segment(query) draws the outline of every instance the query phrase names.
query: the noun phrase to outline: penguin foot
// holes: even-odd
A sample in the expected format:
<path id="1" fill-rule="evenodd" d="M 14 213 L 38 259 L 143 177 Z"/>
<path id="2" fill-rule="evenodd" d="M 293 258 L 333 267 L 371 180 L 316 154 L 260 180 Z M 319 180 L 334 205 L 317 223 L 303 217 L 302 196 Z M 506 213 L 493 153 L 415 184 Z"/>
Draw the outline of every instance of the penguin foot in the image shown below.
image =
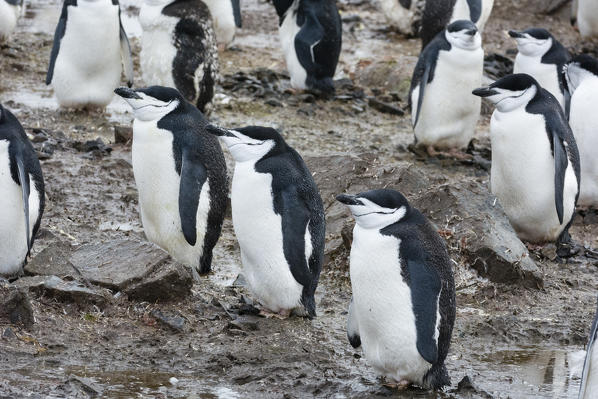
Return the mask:
<path id="1" fill-rule="evenodd" d="M 279 312 L 273 312 L 267 309 L 264 308 L 259 311 L 259 316 L 264 317 L 269 319 L 274 318 L 276 318 L 280 320 L 284 320 L 288 318 L 291 314 L 290 310 L 282 310 Z"/>
<path id="2" fill-rule="evenodd" d="M 562 243 L 558 243 L 557 246 L 557 250 L 556 252 L 558 257 L 564 259 L 570 258 L 579 254 L 582 248 L 578 245 L 572 242 L 566 242 Z"/>

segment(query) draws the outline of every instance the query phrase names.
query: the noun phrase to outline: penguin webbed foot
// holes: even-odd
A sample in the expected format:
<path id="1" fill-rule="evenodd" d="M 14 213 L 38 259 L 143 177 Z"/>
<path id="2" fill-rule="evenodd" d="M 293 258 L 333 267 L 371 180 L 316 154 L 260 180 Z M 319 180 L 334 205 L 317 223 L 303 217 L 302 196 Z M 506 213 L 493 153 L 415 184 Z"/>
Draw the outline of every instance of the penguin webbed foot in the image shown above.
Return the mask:
<path id="1" fill-rule="evenodd" d="M 557 248 L 556 252 L 559 259 L 564 260 L 575 256 L 579 254 L 582 249 L 582 247 L 575 243 L 568 232 L 568 230 L 564 230 L 561 234 L 558 239 L 556 244 Z"/>

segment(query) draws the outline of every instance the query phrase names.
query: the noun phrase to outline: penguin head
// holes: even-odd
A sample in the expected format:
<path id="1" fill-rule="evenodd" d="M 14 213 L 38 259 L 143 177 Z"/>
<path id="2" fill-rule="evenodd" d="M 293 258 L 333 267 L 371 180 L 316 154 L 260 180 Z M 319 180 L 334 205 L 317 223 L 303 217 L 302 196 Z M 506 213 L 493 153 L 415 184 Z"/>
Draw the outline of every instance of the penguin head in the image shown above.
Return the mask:
<path id="1" fill-rule="evenodd" d="M 473 94 L 480 97 L 484 97 L 495 104 L 499 112 L 509 112 L 522 106 L 526 106 L 530 100 L 534 98 L 540 87 L 536 80 L 528 74 L 512 74 L 504 77 L 496 81 L 489 86 L 480 88 L 474 90 Z"/>
<path id="2" fill-rule="evenodd" d="M 280 148 L 284 143 L 282 137 L 275 129 L 266 127 L 256 126 L 250 126 L 242 128 L 232 129 L 225 129 L 210 125 L 206 128 L 209 133 L 217 135 L 228 148 L 236 162 L 257 161 L 265 156 L 276 148 Z"/>
<path id="3" fill-rule="evenodd" d="M 592 77 L 598 77 L 598 60 L 586 54 L 582 54 L 575 57 L 564 66 L 563 70 L 567 81 L 567 85 L 571 95 L 584 79 Z"/>
<path id="4" fill-rule="evenodd" d="M 459 20 L 452 23 L 446 28 L 445 35 L 446 38 L 450 44 L 459 48 L 467 50 L 475 50 L 481 47 L 481 37 L 476 26 L 473 22 L 466 20 Z"/>
<path id="5" fill-rule="evenodd" d="M 531 57 L 541 57 L 549 51 L 553 44 L 554 38 L 546 29 L 538 28 L 531 28 L 520 32 L 512 30 L 508 32 L 510 36 L 516 40 L 518 49 L 522 54 Z"/>
<path id="6" fill-rule="evenodd" d="M 133 109 L 135 118 L 146 122 L 159 120 L 176 109 L 181 105 L 186 103 L 182 96 L 176 89 L 162 86 L 152 86 L 147 88 L 137 89 L 131 89 L 126 87 L 122 87 L 115 89 L 115 93 L 124 99 Z"/>
<path id="7" fill-rule="evenodd" d="M 396 191 L 388 189 L 369 190 L 356 195 L 341 194 L 336 197 L 338 201 L 348 206 L 359 226 L 366 229 L 381 229 L 385 227 L 398 222 L 406 216 L 410 210 L 410 206 L 406 198 L 400 193 Z"/>

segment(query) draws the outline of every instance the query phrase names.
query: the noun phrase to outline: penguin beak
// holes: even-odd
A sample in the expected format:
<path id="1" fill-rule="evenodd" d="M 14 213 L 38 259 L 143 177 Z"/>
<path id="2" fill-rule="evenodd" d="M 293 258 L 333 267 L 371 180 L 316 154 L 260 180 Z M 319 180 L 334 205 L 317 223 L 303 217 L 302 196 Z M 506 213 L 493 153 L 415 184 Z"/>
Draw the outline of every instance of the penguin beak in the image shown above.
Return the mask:
<path id="1" fill-rule="evenodd" d="M 207 126 L 206 127 L 206 131 L 209 133 L 219 137 L 230 137 L 239 138 L 236 136 L 228 130 L 213 125 L 209 125 Z"/>
<path id="2" fill-rule="evenodd" d="M 364 205 L 355 195 L 341 194 L 336 197 L 336 200 L 346 205 L 351 206 Z"/>
<path id="3" fill-rule="evenodd" d="M 472 94 L 476 96 L 483 97 L 489 97 L 499 93 L 490 87 L 483 87 L 473 90 Z"/>
<path id="4" fill-rule="evenodd" d="M 465 32 L 465 33 L 470 36 L 475 36 L 478 31 L 477 29 L 471 29 Z"/>
<path id="5" fill-rule="evenodd" d="M 520 38 L 524 38 L 525 36 L 521 33 L 513 30 L 509 30 L 508 32 L 509 36 L 515 39 Z"/>
<path id="6" fill-rule="evenodd" d="M 126 100 L 129 99 L 135 99 L 140 100 L 143 98 L 142 97 L 138 95 L 136 91 L 130 88 L 126 87 L 120 87 L 116 89 L 115 88 L 114 92 L 121 97 Z"/>

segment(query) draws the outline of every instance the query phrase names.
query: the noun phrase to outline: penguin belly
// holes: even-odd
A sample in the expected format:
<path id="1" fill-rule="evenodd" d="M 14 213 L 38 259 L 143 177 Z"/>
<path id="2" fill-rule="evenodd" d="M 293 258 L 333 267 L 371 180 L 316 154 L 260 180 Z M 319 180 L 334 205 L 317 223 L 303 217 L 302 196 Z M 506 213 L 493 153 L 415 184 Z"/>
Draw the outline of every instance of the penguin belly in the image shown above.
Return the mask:
<path id="1" fill-rule="evenodd" d="M 353 294 L 353 308 L 366 360 L 378 373 L 396 382 L 407 380 L 421 386 L 425 374 L 431 368 L 431 364 L 424 360 L 417 349 L 417 333 L 411 299 L 411 291 L 401 275 L 401 266 L 399 262 L 399 250 L 400 240 L 394 237 L 381 235 L 377 230 L 367 230 L 356 225 L 350 257 L 350 275 Z"/>
<path id="2" fill-rule="evenodd" d="M 16 27 L 17 22 L 20 11 L 20 7 L 15 6 L 8 4 L 6 1 L 2 0 L 0 2 L 0 43 L 7 41 L 9 37 Z"/>
<path id="3" fill-rule="evenodd" d="M 404 34 L 412 34 L 412 25 L 414 16 L 414 12 L 402 7 L 397 0 L 379 0 L 379 3 L 381 10 L 390 24 L 398 28 L 399 31 Z"/>
<path id="4" fill-rule="evenodd" d="M 142 78 L 146 85 L 159 85 L 169 87 L 175 87 L 172 71 L 173 67 L 173 61 L 177 53 L 177 49 L 174 45 L 174 30 L 179 20 L 174 17 L 166 16 L 161 13 L 163 6 L 155 6 L 144 4 L 140 12 L 139 20 L 143 30 L 142 39 L 142 46 L 140 54 L 140 63 L 142 71 Z"/>
<path id="5" fill-rule="evenodd" d="M 78 7 L 69 6 L 65 33 L 60 43 L 60 48 L 56 61 L 52 83 L 56 97 L 61 106 L 68 107 L 75 107 L 89 105 L 105 107 L 113 97 L 113 90 L 119 86 L 122 70 L 122 66 L 120 44 L 118 6 L 107 3 L 103 0 L 94 2 L 80 2 Z"/>
<path id="6" fill-rule="evenodd" d="M 240 247 L 244 274 L 253 293 L 263 305 L 273 312 L 292 309 L 300 307 L 303 286 L 294 279 L 283 251 L 282 220 L 281 215 L 275 214 L 272 195 L 272 175 L 267 173 L 258 173 L 255 169 L 255 164 L 251 161 L 236 163 L 231 192 L 232 215 L 234 228 Z"/>
<path id="7" fill-rule="evenodd" d="M 210 204 L 210 195 L 209 178 L 202 187 L 196 216 L 197 236 L 196 244 L 192 246 L 187 242 L 183 234 L 179 210 L 179 199 L 180 177 L 176 172 L 172 146 L 173 137 L 171 132 L 158 128 L 155 122 L 143 122 L 136 119 L 133 126 L 134 134 L 132 148 L 132 159 L 134 175 L 139 195 L 139 203 L 142 222 L 147 239 L 165 250 L 177 261 L 191 267 L 199 268 L 199 264 L 203 251 L 204 238 L 207 230 L 207 221 Z"/>
<path id="8" fill-rule="evenodd" d="M 0 140 L 0 275 L 11 276 L 19 272 L 25 260 L 28 249 L 21 187 L 12 178 L 10 170 L 8 148 L 10 143 L 6 140 Z M 40 196 L 35 187 L 35 182 L 30 178 L 29 215 L 30 237 L 39 215 Z"/>
<path id="9" fill-rule="evenodd" d="M 204 3 L 208 6 L 213 22 L 214 29 L 216 33 L 217 43 L 227 45 L 233 41 L 236 31 L 236 26 L 233 13 L 232 2 L 229 0 L 204 0 Z"/>
<path id="10" fill-rule="evenodd" d="M 555 64 L 542 64 L 539 57 L 529 57 L 520 53 L 517 54 L 514 66 L 514 73 L 525 73 L 530 75 L 537 80 L 541 87 L 545 89 L 555 96 L 562 108 L 564 109 L 564 96 L 560 88 L 557 67 Z"/>
<path id="11" fill-rule="evenodd" d="M 571 99 L 570 118 L 570 124 L 576 140 L 580 155 L 581 177 L 581 183 L 579 199 L 579 205 L 584 206 L 598 206 L 598 159 L 596 158 L 595 149 L 598 148 L 598 135 L 596 131 L 598 120 L 596 113 L 595 105 L 598 101 L 598 77 L 590 77 L 585 79 L 581 85 L 575 90 Z"/>
<path id="12" fill-rule="evenodd" d="M 546 131 L 544 117 L 537 114 L 528 114 L 522 106 L 521 108 L 505 114 L 495 110 L 491 120 L 491 144 L 492 148 L 491 187 L 492 193 L 496 195 L 514 229 L 522 240 L 538 243 L 556 240 L 570 220 L 573 215 L 577 190 L 577 181 L 570 160 L 566 170 L 564 185 L 563 224 L 559 223 L 555 202 L 555 167 L 550 145 Z"/>
<path id="13" fill-rule="evenodd" d="M 593 37 L 598 36 L 598 3 L 594 0 L 579 0 L 577 18 L 579 30 L 581 35 L 584 39 Z"/>
<path id="14" fill-rule="evenodd" d="M 283 22 L 279 29 L 279 34 L 282 47 L 285 57 L 287 68 L 290 74 L 291 86 L 297 89 L 303 90 L 307 89 L 307 72 L 299 61 L 295 47 L 295 36 L 300 32 L 301 27 L 297 25 L 295 12 L 298 6 L 298 1 L 296 0 L 289 9 L 286 14 Z"/>
<path id="15" fill-rule="evenodd" d="M 451 17 L 450 23 L 459 20 L 471 20 L 471 16 L 469 6 L 466 0 L 456 0 Z M 472 21 L 473 23 L 478 22 L 476 21 Z"/>
<path id="16" fill-rule="evenodd" d="M 598 351 L 596 341 L 592 347 L 592 351 L 590 364 L 587 376 L 586 384 L 585 393 L 582 399 L 589 399 L 598 397 Z"/>
<path id="17" fill-rule="evenodd" d="M 433 80 L 426 87 L 418 124 L 415 129 L 415 134 L 418 144 L 427 146 L 432 145 L 438 148 L 462 148 L 466 147 L 474 135 L 481 108 L 481 98 L 471 95 L 472 91 L 481 85 L 483 62 L 483 51 L 479 49 L 475 51 L 468 51 L 454 48 L 449 52 L 440 50 Z M 419 86 L 414 89 L 412 96 L 412 103 L 415 109 L 412 113 L 412 119 L 416 115 L 419 92 Z"/>

